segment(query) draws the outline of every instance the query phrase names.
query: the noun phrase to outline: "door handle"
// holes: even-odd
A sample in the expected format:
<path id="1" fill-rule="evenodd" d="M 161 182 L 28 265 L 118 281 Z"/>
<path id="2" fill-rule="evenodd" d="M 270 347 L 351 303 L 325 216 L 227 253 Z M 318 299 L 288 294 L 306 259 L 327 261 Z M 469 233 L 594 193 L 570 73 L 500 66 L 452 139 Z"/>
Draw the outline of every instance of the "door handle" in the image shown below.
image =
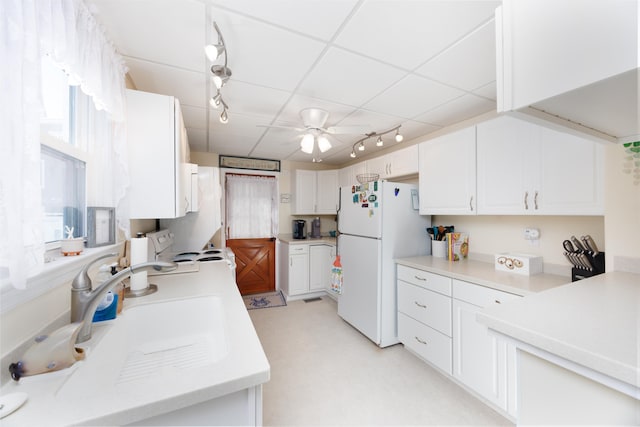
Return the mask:
<path id="1" fill-rule="evenodd" d="M 475 210 L 473 208 L 473 196 L 474 195 L 470 196 L 470 200 L 469 204 L 470 208 L 470 212 L 471 211 Z"/>
<path id="2" fill-rule="evenodd" d="M 526 210 L 530 209 L 528 207 L 528 191 L 525 191 L 524 198 L 524 204 L 525 210 Z"/>

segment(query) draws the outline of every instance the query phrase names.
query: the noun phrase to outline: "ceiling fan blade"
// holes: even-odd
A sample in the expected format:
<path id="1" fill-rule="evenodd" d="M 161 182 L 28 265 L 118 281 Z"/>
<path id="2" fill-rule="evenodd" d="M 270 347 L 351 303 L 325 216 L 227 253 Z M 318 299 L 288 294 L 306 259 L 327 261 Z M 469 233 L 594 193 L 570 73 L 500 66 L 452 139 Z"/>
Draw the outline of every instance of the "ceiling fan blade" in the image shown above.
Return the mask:
<path id="1" fill-rule="evenodd" d="M 261 127 L 272 128 L 281 129 L 294 130 L 299 132 L 303 132 L 307 129 L 290 126 L 272 125 L 262 125 L 258 124 L 257 127 Z"/>
<path id="2" fill-rule="evenodd" d="M 360 125 L 354 125 L 352 126 L 336 126 L 328 127 L 325 131 L 330 134 L 340 134 L 361 135 L 365 135 L 372 131 L 370 126 Z"/>

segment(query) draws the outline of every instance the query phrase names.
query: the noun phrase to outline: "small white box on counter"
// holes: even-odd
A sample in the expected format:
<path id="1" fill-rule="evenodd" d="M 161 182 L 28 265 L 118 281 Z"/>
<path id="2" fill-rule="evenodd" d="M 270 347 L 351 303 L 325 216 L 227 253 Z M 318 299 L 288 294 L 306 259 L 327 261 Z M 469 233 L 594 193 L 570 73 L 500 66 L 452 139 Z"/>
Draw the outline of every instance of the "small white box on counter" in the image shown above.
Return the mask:
<path id="1" fill-rule="evenodd" d="M 495 270 L 509 272 L 525 275 L 535 275 L 543 272 L 543 257 L 528 254 L 512 253 L 495 254 Z"/>

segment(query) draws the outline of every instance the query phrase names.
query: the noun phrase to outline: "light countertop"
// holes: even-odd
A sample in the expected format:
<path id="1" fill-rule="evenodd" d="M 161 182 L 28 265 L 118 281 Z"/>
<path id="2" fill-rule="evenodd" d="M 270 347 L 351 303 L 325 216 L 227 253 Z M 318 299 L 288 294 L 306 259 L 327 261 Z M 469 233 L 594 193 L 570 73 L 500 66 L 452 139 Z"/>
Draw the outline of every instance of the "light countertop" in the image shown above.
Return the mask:
<path id="1" fill-rule="evenodd" d="M 293 239 L 292 234 L 279 234 L 278 238 L 281 242 L 289 244 L 319 244 L 324 243 L 322 244 L 336 245 L 336 238 L 328 236 L 322 236 L 318 238 L 314 238 L 308 237 L 305 239 Z"/>
<path id="2" fill-rule="evenodd" d="M 519 341 L 630 385 L 637 389 L 640 385 L 640 274 L 621 272 L 609 272 L 517 300 L 481 311 L 477 319 L 492 329 Z M 635 397 L 640 398 L 640 393 Z"/>
<path id="3" fill-rule="evenodd" d="M 454 262 L 441 258 L 429 256 L 420 256 L 416 257 L 396 259 L 397 264 L 403 265 L 447 276 L 455 279 L 472 282 L 483 286 L 523 296 L 534 294 L 544 291 L 569 283 L 572 279 L 563 276 L 543 273 L 529 276 L 500 271 L 496 271 L 493 263 L 484 262 L 468 259 Z"/>
<path id="4" fill-rule="evenodd" d="M 144 297 L 125 299 L 122 317 L 126 316 L 128 308 L 142 304 L 210 295 L 216 296 L 221 299 L 228 352 L 223 358 L 209 365 L 191 369 L 183 369 L 179 373 L 162 371 L 152 378 L 133 381 L 124 386 L 116 384 L 116 378 L 109 382 L 96 377 L 94 386 L 68 393 L 65 383 L 84 383 L 73 375 L 80 375 L 90 367 L 95 368 L 89 364 L 106 363 L 105 369 L 111 369 L 110 362 L 119 358 L 117 346 L 113 346 L 113 355 L 92 353 L 93 347 L 99 348 L 100 339 L 110 343 L 108 332 L 117 325 L 118 319 L 94 324 L 92 339 L 79 346 L 86 348 L 87 358 L 64 370 L 22 378 L 19 382 L 11 381 L 0 390 L 3 395 L 14 392 L 26 392 L 29 398 L 23 407 L 1 420 L 2 427 L 81 424 L 86 425 L 123 425 L 183 408 L 267 382 L 270 376 L 270 367 L 227 263 L 200 263 L 200 272 L 162 275 L 150 277 L 150 282 L 158 285 L 158 292 Z"/>

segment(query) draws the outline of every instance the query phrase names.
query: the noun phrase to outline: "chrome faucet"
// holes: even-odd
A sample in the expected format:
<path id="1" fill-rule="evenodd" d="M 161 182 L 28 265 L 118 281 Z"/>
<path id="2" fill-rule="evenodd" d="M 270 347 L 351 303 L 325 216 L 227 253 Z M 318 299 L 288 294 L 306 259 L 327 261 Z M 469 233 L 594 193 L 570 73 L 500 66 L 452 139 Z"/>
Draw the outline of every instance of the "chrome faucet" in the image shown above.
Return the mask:
<path id="1" fill-rule="evenodd" d="M 95 259 L 84 267 L 76 276 L 72 281 L 71 298 L 71 323 L 78 322 L 84 322 L 77 337 L 76 344 L 89 340 L 91 337 L 93 317 L 98 306 L 108 291 L 112 290 L 117 284 L 132 274 L 150 270 L 163 271 L 171 271 L 177 268 L 177 263 L 161 262 L 151 262 L 141 263 L 127 268 L 119 272 L 103 282 L 94 290 L 88 274 L 89 267 L 101 259 L 118 255 L 114 253 L 101 256 Z"/>

